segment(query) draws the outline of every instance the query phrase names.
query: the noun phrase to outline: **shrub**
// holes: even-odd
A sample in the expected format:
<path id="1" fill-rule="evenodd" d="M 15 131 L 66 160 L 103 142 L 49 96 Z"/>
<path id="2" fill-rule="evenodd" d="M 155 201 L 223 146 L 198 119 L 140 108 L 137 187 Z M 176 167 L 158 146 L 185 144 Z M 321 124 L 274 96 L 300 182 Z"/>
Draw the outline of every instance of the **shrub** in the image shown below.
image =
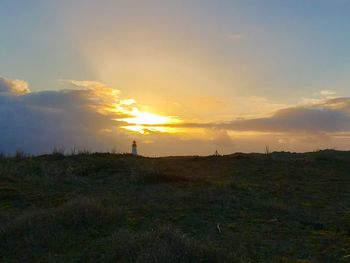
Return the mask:
<path id="1" fill-rule="evenodd" d="M 23 151 L 19 149 L 17 150 L 16 151 L 15 156 L 14 156 L 16 160 L 22 160 L 28 157 L 28 154 L 27 154 Z"/>
<path id="2" fill-rule="evenodd" d="M 203 262 L 223 262 L 219 255 L 219 251 L 209 244 L 205 242 L 199 242 L 187 236 L 180 231 L 172 227 L 160 227 L 159 229 L 144 233 L 134 234 L 124 230 L 116 232 L 110 236 L 92 244 L 82 251 L 78 258 L 77 262 L 124 262 L 161 263 L 166 262 L 170 263 Z"/>
<path id="3" fill-rule="evenodd" d="M 2 228 L 0 247 L 0 262 L 1 260 L 1 254 L 11 261 L 20 261 L 20 262 L 36 260 L 47 253 L 58 252 L 63 249 L 79 246 L 88 238 L 92 238 L 102 236 L 109 232 L 112 226 L 120 222 L 120 214 L 118 210 L 104 208 L 102 204 L 94 200 L 83 198 L 67 203 L 61 207 L 32 212 L 28 212 L 16 218 L 3 229 Z M 11 254 L 6 253 L 11 250 Z"/>
<path id="4" fill-rule="evenodd" d="M 201 177 L 197 176 L 197 177 L 189 175 L 183 175 L 175 173 L 169 173 L 156 171 L 149 173 L 145 172 L 145 174 L 139 177 L 140 182 L 153 184 L 158 183 L 194 183 L 205 182 L 205 179 Z"/>
<path id="5" fill-rule="evenodd" d="M 54 147 L 52 151 L 52 152 L 51 156 L 55 158 L 55 159 L 59 159 L 64 158 L 65 153 L 65 149 L 64 148 L 60 148 Z"/>

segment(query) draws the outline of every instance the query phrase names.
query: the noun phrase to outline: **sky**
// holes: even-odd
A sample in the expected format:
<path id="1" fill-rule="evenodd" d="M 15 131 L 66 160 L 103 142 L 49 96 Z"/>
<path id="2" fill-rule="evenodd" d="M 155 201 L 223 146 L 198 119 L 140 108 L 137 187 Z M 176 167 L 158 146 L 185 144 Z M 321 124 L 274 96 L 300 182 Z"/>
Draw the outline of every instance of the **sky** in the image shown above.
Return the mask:
<path id="1" fill-rule="evenodd" d="M 78 150 L 130 152 L 132 140 L 137 141 L 140 154 L 147 156 L 186 155 L 209 155 L 217 151 L 223 154 L 238 152 L 264 152 L 267 145 L 273 151 L 311 151 L 328 148 L 346 150 L 350 149 L 350 91 L 349 87 L 350 55 L 350 0 L 216 0 L 149 0 L 145 1 L 127 0 L 65 0 L 57 1 L 35 0 L 30 1 L 1 0 L 0 8 L 0 152 L 11 153 L 20 150 L 36 154 L 50 152 L 56 147 L 67 151 Z"/>

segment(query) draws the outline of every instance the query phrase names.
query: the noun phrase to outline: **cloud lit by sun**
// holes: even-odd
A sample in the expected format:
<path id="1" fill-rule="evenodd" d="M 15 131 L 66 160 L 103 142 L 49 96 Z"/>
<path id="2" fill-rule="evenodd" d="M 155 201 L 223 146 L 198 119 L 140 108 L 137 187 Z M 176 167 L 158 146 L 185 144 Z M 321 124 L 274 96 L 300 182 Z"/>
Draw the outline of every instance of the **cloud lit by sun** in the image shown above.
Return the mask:
<path id="1" fill-rule="evenodd" d="M 111 115 L 113 120 L 124 123 L 121 127 L 122 128 L 127 131 L 135 132 L 146 135 L 151 132 L 170 133 L 174 133 L 178 132 L 178 128 L 172 127 L 167 127 L 168 124 L 177 124 L 183 121 L 173 116 L 164 116 L 146 111 L 140 109 L 146 107 L 143 105 L 139 105 L 136 100 L 132 98 L 122 99 L 119 91 L 99 82 L 93 81 L 60 80 L 60 82 L 67 83 L 79 89 L 86 90 L 90 95 L 86 97 L 88 101 L 95 102 L 95 104 L 89 108 L 93 108 L 97 112 L 104 115 Z"/>
<path id="2" fill-rule="evenodd" d="M 138 132 L 142 134 L 148 134 L 150 131 L 155 132 L 172 133 L 176 132 L 176 128 L 168 127 L 163 126 L 166 124 L 171 124 L 180 123 L 181 121 L 175 117 L 167 116 L 162 116 L 148 112 L 143 112 L 134 106 L 132 110 L 129 114 L 134 117 L 118 119 L 118 121 L 123 121 L 131 125 L 121 126 L 125 129 L 131 131 Z"/>

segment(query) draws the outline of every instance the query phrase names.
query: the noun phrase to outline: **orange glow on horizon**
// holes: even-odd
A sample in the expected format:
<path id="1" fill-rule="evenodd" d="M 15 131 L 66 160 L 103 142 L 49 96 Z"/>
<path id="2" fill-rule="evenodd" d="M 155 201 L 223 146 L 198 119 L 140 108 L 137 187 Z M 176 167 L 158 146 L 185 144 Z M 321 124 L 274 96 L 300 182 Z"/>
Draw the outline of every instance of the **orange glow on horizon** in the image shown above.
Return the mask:
<path id="1" fill-rule="evenodd" d="M 167 127 L 163 125 L 170 124 L 181 123 L 181 120 L 174 117 L 168 116 L 162 116 L 148 112 L 143 112 L 135 107 L 133 107 L 132 111 L 127 113 L 134 117 L 118 119 L 116 120 L 126 122 L 131 125 L 121 126 L 127 130 L 137 132 L 143 134 L 148 134 L 151 132 L 172 133 L 176 133 L 178 129 L 171 127 Z"/>

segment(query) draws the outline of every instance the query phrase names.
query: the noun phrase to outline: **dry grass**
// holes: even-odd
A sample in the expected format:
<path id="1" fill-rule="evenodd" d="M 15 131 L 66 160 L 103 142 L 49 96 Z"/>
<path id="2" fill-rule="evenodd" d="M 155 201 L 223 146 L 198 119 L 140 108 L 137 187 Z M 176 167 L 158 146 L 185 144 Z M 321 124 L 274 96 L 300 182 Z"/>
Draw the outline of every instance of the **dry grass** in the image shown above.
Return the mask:
<path id="1" fill-rule="evenodd" d="M 16 157 L 1 156 L 0 162 L 0 262 L 208 262 L 347 262 L 350 251 L 350 189 L 350 152 L 325 151 L 305 154 L 281 153 L 270 153 L 271 158 L 257 154 L 241 154 L 219 157 L 189 157 L 145 158 L 126 155 L 84 153 L 66 156 L 59 152 L 44 156 L 32 157 L 22 154 Z"/>

